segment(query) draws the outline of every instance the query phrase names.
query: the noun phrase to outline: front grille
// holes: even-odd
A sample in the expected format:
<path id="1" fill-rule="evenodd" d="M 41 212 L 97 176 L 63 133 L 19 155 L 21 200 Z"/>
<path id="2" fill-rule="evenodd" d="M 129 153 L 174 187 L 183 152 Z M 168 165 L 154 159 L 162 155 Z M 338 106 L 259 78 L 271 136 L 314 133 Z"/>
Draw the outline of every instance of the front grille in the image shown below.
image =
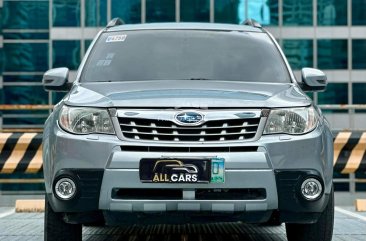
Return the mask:
<path id="1" fill-rule="evenodd" d="M 180 142 L 178 141 L 197 142 L 232 141 L 252 139 L 256 134 L 260 122 L 260 118 L 233 119 L 217 120 L 209 120 L 199 126 L 180 126 L 172 121 L 140 118 L 119 117 L 119 123 L 124 137 L 137 140 L 163 141 Z"/>

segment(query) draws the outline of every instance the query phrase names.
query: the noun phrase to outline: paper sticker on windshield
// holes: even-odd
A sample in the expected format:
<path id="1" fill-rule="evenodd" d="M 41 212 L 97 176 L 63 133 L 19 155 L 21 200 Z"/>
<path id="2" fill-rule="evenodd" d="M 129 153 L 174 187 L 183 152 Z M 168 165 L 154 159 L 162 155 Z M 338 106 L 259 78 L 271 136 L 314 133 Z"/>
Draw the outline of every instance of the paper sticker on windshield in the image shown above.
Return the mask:
<path id="1" fill-rule="evenodd" d="M 106 40 L 107 43 L 112 42 L 121 42 L 125 41 L 126 37 L 128 36 L 126 35 L 115 35 L 111 36 L 108 36 Z"/>

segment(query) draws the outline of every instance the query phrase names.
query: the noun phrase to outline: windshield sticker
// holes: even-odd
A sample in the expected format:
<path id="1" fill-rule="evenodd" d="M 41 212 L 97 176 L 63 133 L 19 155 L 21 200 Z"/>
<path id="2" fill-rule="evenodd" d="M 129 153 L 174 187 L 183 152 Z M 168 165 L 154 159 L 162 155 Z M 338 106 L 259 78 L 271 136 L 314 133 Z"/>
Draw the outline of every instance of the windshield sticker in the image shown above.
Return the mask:
<path id="1" fill-rule="evenodd" d="M 105 59 L 98 60 L 96 64 L 96 66 L 109 66 L 111 63 L 115 55 L 115 53 L 108 53 L 105 58 Z"/>
<path id="2" fill-rule="evenodd" d="M 110 60 L 99 60 L 96 65 L 99 66 L 109 66 L 110 65 L 112 61 Z"/>
<path id="3" fill-rule="evenodd" d="M 106 59 L 113 59 L 113 58 L 115 55 L 115 53 L 108 53 L 106 57 Z"/>
<path id="4" fill-rule="evenodd" d="M 127 36 L 128 35 L 116 35 L 112 36 L 108 36 L 106 40 L 107 43 L 112 42 L 124 42 Z"/>

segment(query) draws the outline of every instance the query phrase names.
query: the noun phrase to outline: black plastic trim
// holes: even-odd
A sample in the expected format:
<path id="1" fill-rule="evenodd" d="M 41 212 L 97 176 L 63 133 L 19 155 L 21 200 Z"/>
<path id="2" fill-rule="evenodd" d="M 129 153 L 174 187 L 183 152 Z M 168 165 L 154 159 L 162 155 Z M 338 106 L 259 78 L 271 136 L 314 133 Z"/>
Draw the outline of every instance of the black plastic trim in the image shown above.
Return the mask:
<path id="1" fill-rule="evenodd" d="M 308 170 L 275 170 L 276 181 L 277 185 L 278 197 L 278 208 L 280 212 L 280 220 L 283 222 L 292 222 L 309 223 L 316 222 L 317 219 L 324 210 L 328 202 L 329 198 L 329 194 L 324 194 L 324 190 L 325 188 L 323 179 L 320 173 L 315 170 L 310 169 Z M 318 199 L 314 200 L 307 200 L 302 196 L 301 191 L 301 183 L 307 178 L 315 178 L 321 182 L 323 189 L 323 193 Z"/>
<path id="2" fill-rule="evenodd" d="M 54 212 L 80 212 L 93 211 L 98 210 L 100 190 L 104 172 L 104 169 L 62 169 L 56 173 L 53 182 L 52 187 L 53 193 L 47 193 L 48 200 Z M 54 193 L 54 186 L 57 181 L 63 177 L 67 177 L 72 178 L 75 182 L 77 191 L 73 198 L 68 200 L 63 200 L 58 198 Z"/>
<path id="3" fill-rule="evenodd" d="M 237 212 L 233 213 L 229 212 L 217 212 L 203 211 L 199 212 L 189 211 L 181 212 L 183 211 L 174 211 L 165 213 L 157 212 L 126 212 L 106 211 L 102 211 L 105 219 L 106 225 L 112 226 L 121 225 L 147 225 L 166 224 L 170 225 L 175 224 L 188 224 L 186 223 L 194 224 L 226 222 L 235 222 L 239 221 L 249 223 L 262 223 L 268 221 L 271 216 L 272 211 L 268 210 L 269 211 L 253 211 Z"/>

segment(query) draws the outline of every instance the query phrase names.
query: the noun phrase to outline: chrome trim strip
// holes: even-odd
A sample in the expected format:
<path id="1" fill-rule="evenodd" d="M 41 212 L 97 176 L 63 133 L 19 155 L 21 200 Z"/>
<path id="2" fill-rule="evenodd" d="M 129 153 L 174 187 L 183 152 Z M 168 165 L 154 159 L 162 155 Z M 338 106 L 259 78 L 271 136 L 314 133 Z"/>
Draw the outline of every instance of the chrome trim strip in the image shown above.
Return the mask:
<path id="1" fill-rule="evenodd" d="M 252 134 L 256 133 L 255 131 L 247 132 L 230 133 L 226 133 L 208 134 L 201 134 L 203 133 L 197 134 L 178 134 L 160 133 L 155 133 L 143 132 L 127 131 L 123 131 L 124 133 L 133 134 L 148 135 L 165 136 L 196 136 L 200 137 L 211 136 L 232 136 L 241 135 Z"/>
<path id="2" fill-rule="evenodd" d="M 136 125 L 120 124 L 120 126 L 132 127 L 141 128 L 145 128 L 164 129 L 184 129 L 182 130 L 189 129 L 195 129 L 195 127 L 193 126 L 182 126 L 172 127 L 156 126 L 140 125 Z M 205 127 L 205 125 L 201 126 L 201 128 L 199 128 L 204 130 L 209 129 L 231 129 L 236 128 L 251 127 L 255 127 L 260 125 L 258 124 L 247 124 L 249 125 L 245 125 L 239 126 L 240 125 L 235 126 L 219 127 Z"/>

